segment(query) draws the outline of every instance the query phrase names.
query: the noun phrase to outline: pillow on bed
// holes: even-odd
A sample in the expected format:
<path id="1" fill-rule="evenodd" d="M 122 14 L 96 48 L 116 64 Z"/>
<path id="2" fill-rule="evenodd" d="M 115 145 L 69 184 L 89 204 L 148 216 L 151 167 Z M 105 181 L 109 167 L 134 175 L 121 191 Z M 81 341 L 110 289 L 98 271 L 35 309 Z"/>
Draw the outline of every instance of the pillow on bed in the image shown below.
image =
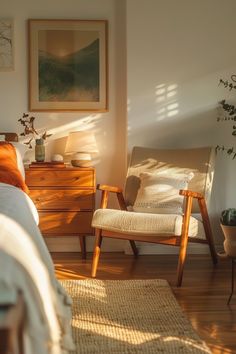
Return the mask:
<path id="1" fill-rule="evenodd" d="M 183 211 L 183 203 L 184 197 L 178 194 L 180 189 L 187 189 L 189 181 L 193 178 L 194 174 L 193 173 L 185 174 L 176 174 L 170 175 L 166 173 L 140 173 L 140 187 L 133 208 L 134 211 L 139 212 L 153 213 L 166 214 L 181 214 Z"/>
<path id="2" fill-rule="evenodd" d="M 14 147 L 16 151 L 17 159 L 17 164 L 18 168 L 20 171 L 22 175 L 24 180 L 25 180 L 25 172 L 24 165 L 23 161 L 24 157 L 25 154 L 28 149 L 27 146 L 21 143 L 17 142 L 10 142 Z"/>
<path id="3" fill-rule="evenodd" d="M 15 148 L 11 143 L 5 142 L 0 142 L 0 182 L 12 185 L 22 189 L 24 192 L 29 193 L 28 187 L 26 185 L 17 164 L 17 157 Z"/>

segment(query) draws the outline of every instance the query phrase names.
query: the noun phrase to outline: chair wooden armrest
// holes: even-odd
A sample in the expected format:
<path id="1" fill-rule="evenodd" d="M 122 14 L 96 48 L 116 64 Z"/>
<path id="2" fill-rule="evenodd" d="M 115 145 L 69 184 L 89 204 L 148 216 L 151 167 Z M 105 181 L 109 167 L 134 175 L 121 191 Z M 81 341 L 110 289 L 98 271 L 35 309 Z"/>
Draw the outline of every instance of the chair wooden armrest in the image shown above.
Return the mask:
<path id="1" fill-rule="evenodd" d="M 218 260 L 216 252 L 214 247 L 213 236 L 211 228 L 209 216 L 205 199 L 205 197 L 200 193 L 188 190 L 181 190 L 180 189 L 179 194 L 185 196 L 186 198 L 186 205 L 184 214 L 183 227 L 183 231 L 185 228 L 185 234 L 187 234 L 188 230 L 191 212 L 192 208 L 192 204 L 193 198 L 197 199 L 201 215 L 207 241 L 208 241 L 211 254 L 214 264 L 216 264 Z"/>
<path id="2" fill-rule="evenodd" d="M 186 198 L 186 205 L 184 213 L 184 216 L 189 220 L 191 214 L 192 208 L 192 203 L 194 198 L 198 200 L 199 207 L 200 211 L 203 221 L 204 224 L 205 222 L 205 221 L 210 224 L 209 219 L 206 203 L 205 198 L 201 193 L 196 192 L 189 190 L 180 190 L 178 193 Z"/>
<path id="3" fill-rule="evenodd" d="M 115 186 L 106 185 L 102 185 L 98 184 L 97 187 L 98 190 L 106 191 L 116 193 L 123 193 L 123 192 L 122 188 Z"/>
<path id="4" fill-rule="evenodd" d="M 180 189 L 179 194 L 184 196 L 189 197 L 195 198 L 201 200 L 199 199 L 204 199 L 204 196 L 200 193 L 189 190 L 181 190 Z"/>
<path id="5" fill-rule="evenodd" d="M 103 208 L 107 208 L 108 200 L 110 191 L 112 193 L 116 193 L 120 208 L 122 209 L 120 210 L 127 210 L 126 204 L 124 199 L 123 192 L 122 188 L 116 187 L 117 186 L 102 185 L 98 184 L 97 189 L 102 191 L 102 194 L 100 208 L 105 209 Z"/>

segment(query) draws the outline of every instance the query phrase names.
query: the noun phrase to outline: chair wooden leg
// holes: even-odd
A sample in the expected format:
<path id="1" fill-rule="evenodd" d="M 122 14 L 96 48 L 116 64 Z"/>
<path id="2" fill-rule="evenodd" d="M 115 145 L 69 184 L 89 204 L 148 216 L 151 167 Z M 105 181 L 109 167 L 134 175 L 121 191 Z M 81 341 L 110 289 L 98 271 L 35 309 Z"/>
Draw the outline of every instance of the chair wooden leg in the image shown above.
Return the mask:
<path id="1" fill-rule="evenodd" d="M 138 256 L 138 250 L 136 246 L 135 241 L 131 240 L 129 241 L 133 252 L 135 258 L 139 257 Z"/>
<path id="2" fill-rule="evenodd" d="M 85 236 L 79 236 L 80 244 L 82 259 L 86 259 L 86 240 Z"/>
<path id="3" fill-rule="evenodd" d="M 185 238 L 184 236 L 184 241 L 183 245 L 180 246 L 179 257 L 178 261 L 177 274 L 177 287 L 181 287 L 182 284 L 183 272 L 184 267 L 186 258 L 186 254 L 188 239 L 188 234 Z"/>
<path id="4" fill-rule="evenodd" d="M 185 211 L 183 219 L 182 231 L 180 247 L 178 263 L 177 272 L 177 287 L 179 287 L 182 285 L 183 271 L 185 263 L 188 240 L 188 234 L 190 218 L 192 206 L 192 197 L 187 197 L 186 200 L 186 204 Z"/>
<path id="5" fill-rule="evenodd" d="M 100 255 L 100 251 L 102 240 L 102 235 L 101 237 L 102 230 L 98 229 L 95 229 L 95 243 L 93 256 L 92 267 L 92 271 L 91 275 L 94 279 L 96 277 L 97 269 Z"/>
<path id="6" fill-rule="evenodd" d="M 215 249 L 211 227 L 209 217 L 207 210 L 206 204 L 204 199 L 201 199 L 198 201 L 202 217 L 203 224 L 205 232 L 206 238 L 208 242 L 209 247 L 213 263 L 213 264 L 217 264 L 218 260 L 217 254 Z"/>

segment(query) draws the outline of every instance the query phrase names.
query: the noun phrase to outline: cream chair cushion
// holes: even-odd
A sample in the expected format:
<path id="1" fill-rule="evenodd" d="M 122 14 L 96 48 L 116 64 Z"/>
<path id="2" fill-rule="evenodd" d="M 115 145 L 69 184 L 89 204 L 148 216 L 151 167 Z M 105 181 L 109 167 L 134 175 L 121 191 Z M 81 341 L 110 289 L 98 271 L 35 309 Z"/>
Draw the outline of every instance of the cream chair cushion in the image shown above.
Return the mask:
<path id="1" fill-rule="evenodd" d="M 170 175 L 182 173 L 186 174 L 193 172 L 194 176 L 189 183 L 188 189 L 203 194 L 207 202 L 210 195 L 212 185 L 213 177 L 215 150 L 209 147 L 186 149 L 156 149 L 140 147 L 134 147 L 131 156 L 126 180 L 124 197 L 125 197 L 126 204 L 129 209 L 133 206 L 140 186 L 140 174 L 146 172 L 152 173 L 165 172 Z M 199 213 L 198 201 L 194 200 L 193 203 L 193 208 L 192 212 Z"/>
<path id="2" fill-rule="evenodd" d="M 140 187 L 137 194 L 137 197 L 133 206 L 133 211 L 138 212 L 150 213 L 169 214 L 183 214 L 183 205 L 184 197 L 179 194 L 179 190 L 182 189 L 186 190 L 188 186 L 189 181 L 193 178 L 194 174 L 193 173 L 187 174 L 174 174 L 170 175 L 166 173 L 150 173 L 146 172 L 140 174 Z"/>
<path id="3" fill-rule="evenodd" d="M 121 210 L 107 209 L 97 209 L 94 214 L 92 222 L 92 227 L 110 231 L 125 234 L 135 235 L 136 234 L 152 236 L 158 235 L 167 236 L 173 235 L 177 236 L 181 236 L 181 231 L 183 218 L 182 215 L 172 214 L 155 214 L 147 213 L 129 212 Z M 193 217 L 190 217 L 189 236 L 198 238 L 205 239 L 205 235 L 203 225 L 201 221 Z"/>

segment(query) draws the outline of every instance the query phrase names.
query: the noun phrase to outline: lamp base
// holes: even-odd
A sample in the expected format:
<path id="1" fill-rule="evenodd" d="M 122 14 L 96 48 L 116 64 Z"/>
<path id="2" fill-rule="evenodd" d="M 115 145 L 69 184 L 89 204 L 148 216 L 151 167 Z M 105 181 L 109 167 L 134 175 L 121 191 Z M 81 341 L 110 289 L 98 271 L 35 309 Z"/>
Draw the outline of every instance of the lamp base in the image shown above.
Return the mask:
<path id="1" fill-rule="evenodd" d="M 71 165 L 75 167 L 91 167 L 91 160 L 80 160 L 74 159 L 72 160 L 71 161 Z"/>
<path id="2" fill-rule="evenodd" d="M 91 167 L 91 155 L 87 153 L 76 153 L 71 161 L 72 166 L 77 167 Z"/>

